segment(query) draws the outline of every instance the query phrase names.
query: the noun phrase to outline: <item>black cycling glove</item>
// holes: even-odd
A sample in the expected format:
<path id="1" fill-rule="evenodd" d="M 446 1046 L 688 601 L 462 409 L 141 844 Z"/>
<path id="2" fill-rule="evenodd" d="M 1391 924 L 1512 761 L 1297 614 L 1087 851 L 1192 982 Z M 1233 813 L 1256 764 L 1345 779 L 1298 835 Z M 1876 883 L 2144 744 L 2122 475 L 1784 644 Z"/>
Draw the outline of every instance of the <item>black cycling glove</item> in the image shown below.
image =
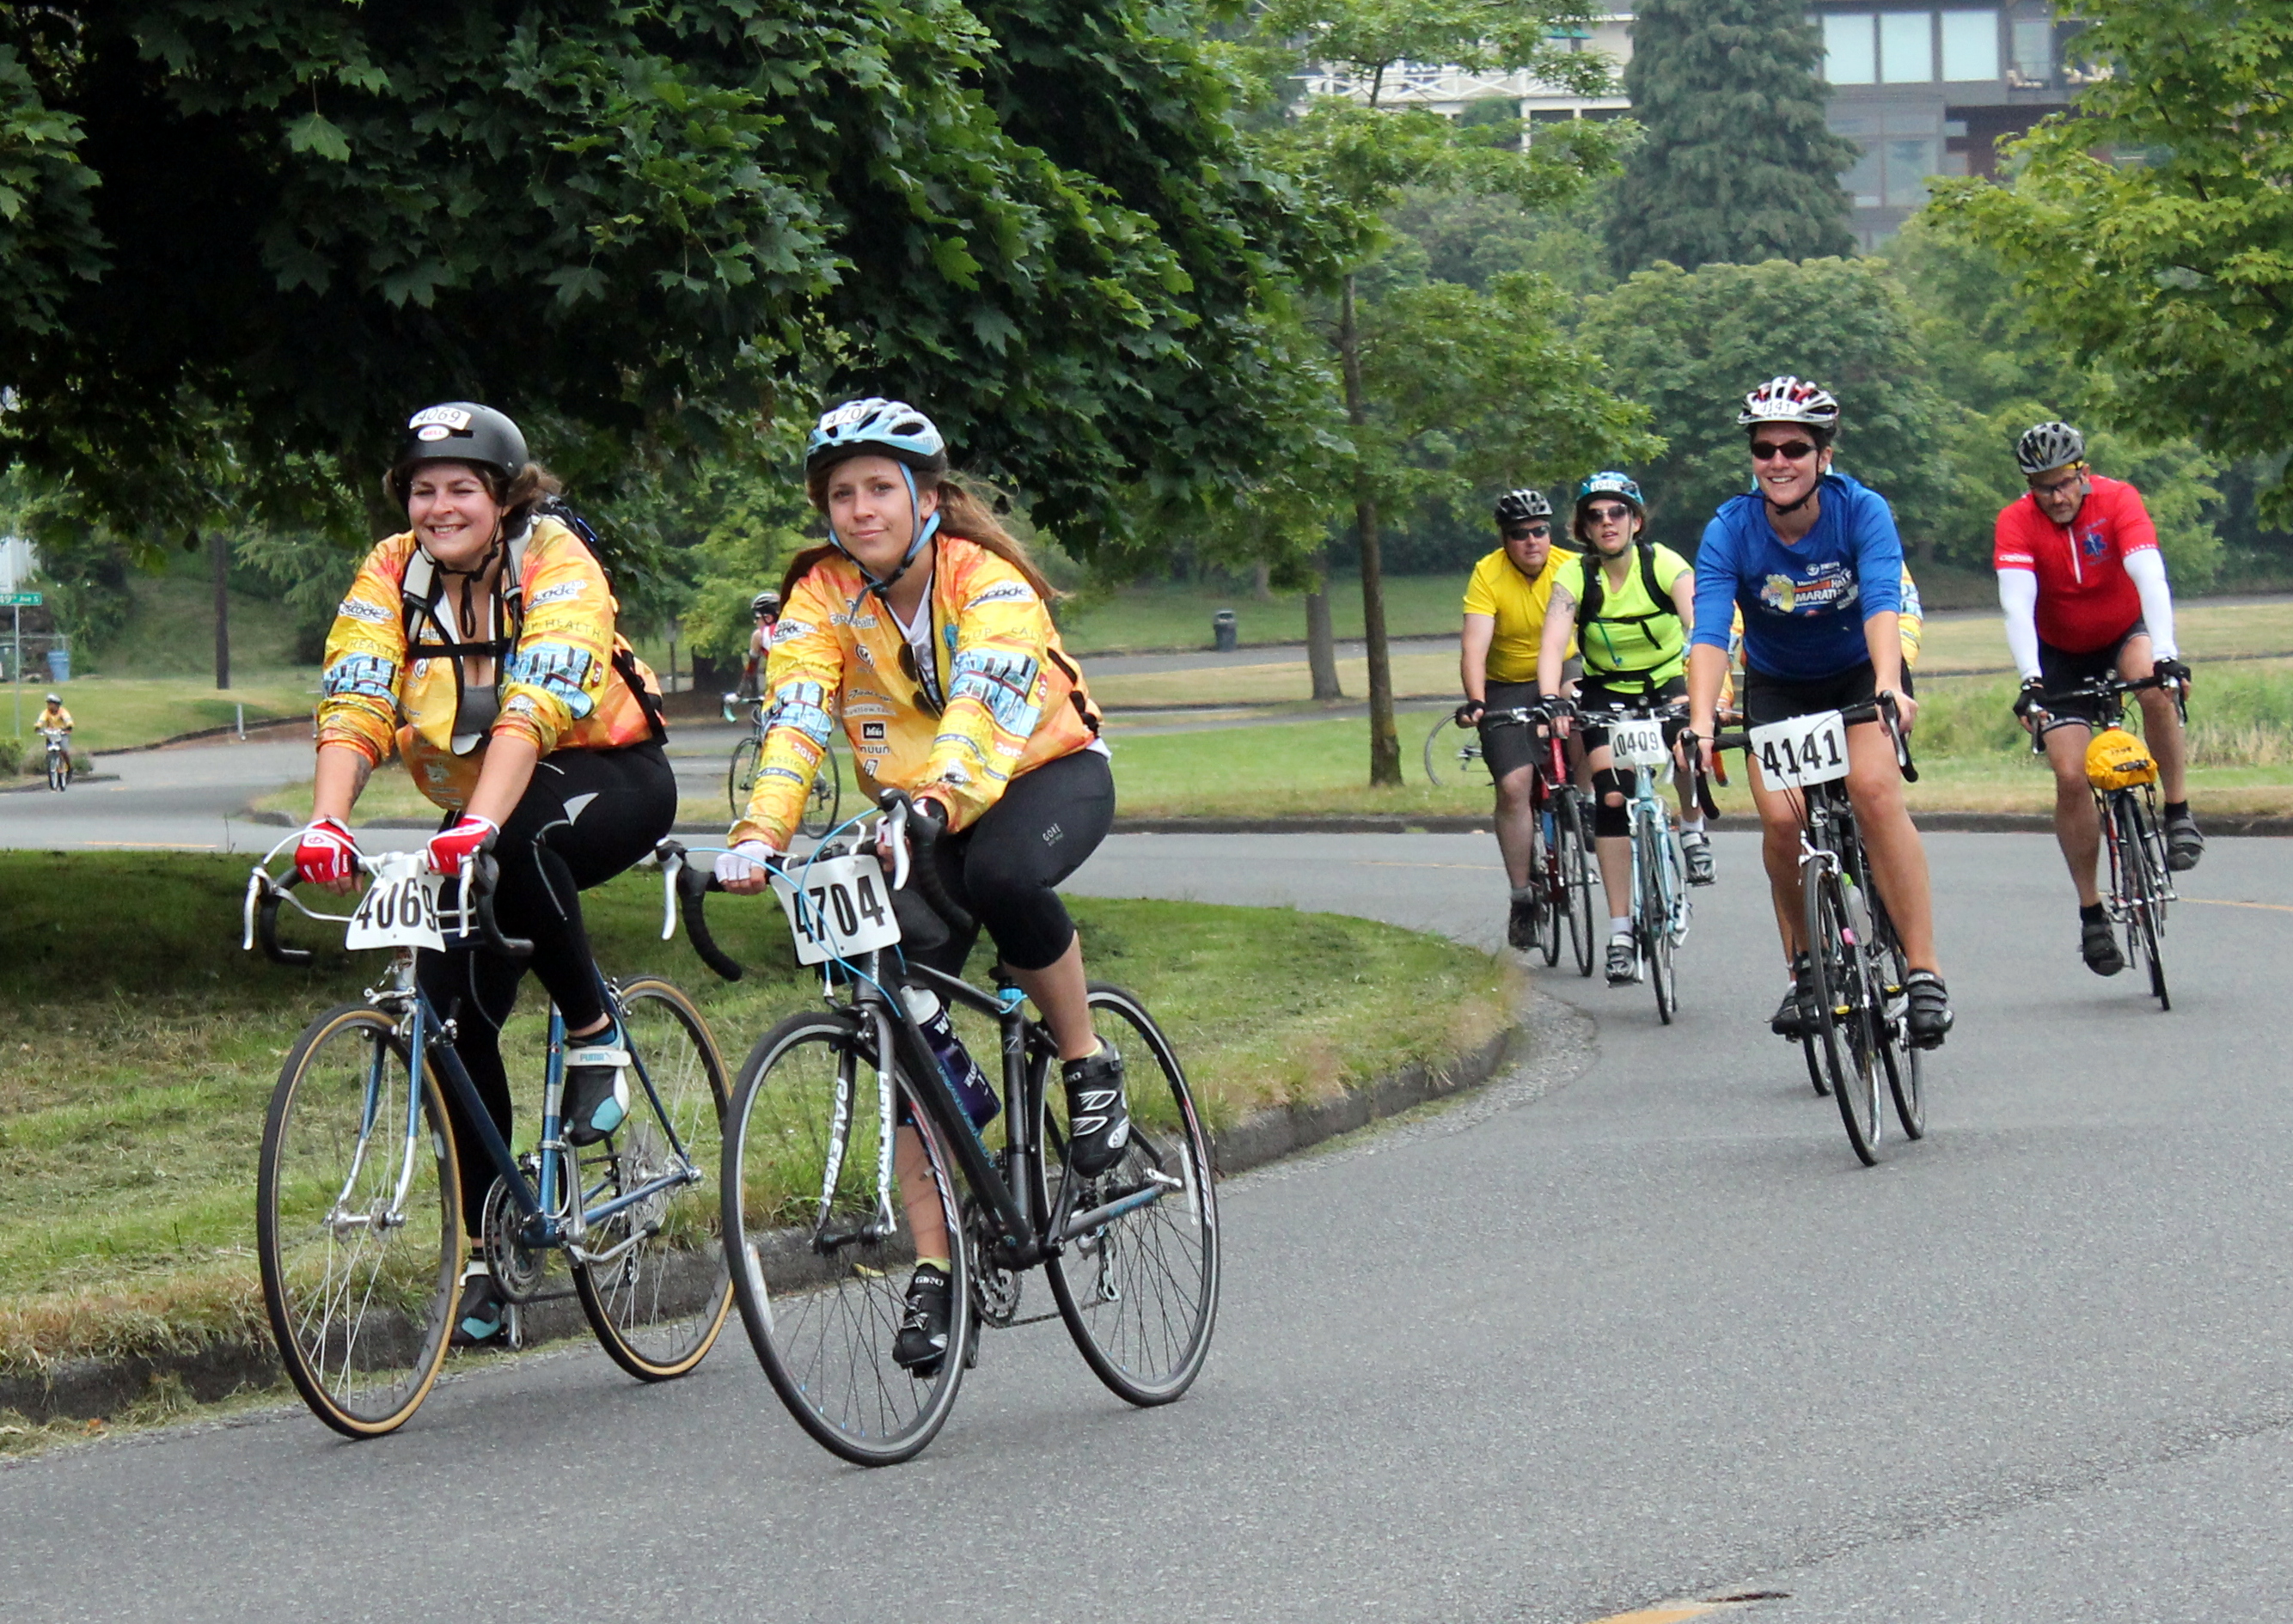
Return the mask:
<path id="1" fill-rule="evenodd" d="M 2046 710 L 2044 684 L 2041 677 L 2024 678 L 2013 707 L 2013 713 L 2018 720 L 2026 722 Z"/>
<path id="2" fill-rule="evenodd" d="M 2177 658 L 2169 657 L 2157 659 L 2154 663 L 2153 673 L 2157 677 L 2167 680 L 2184 687 L 2188 685 L 2192 674 L 2189 667 Z"/>
<path id="3" fill-rule="evenodd" d="M 1458 706 L 1454 715 L 1454 724 L 1461 728 L 1476 724 L 1481 718 L 1486 707 L 1484 702 L 1468 698 Z"/>

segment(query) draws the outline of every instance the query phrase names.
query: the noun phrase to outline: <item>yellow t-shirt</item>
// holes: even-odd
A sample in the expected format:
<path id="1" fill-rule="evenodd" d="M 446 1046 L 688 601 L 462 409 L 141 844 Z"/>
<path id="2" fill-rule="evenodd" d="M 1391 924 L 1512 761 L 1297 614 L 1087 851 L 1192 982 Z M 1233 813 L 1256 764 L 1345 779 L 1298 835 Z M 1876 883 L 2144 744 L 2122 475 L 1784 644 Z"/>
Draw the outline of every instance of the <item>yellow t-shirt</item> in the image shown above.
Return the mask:
<path id="1" fill-rule="evenodd" d="M 1545 618 L 1554 585 L 1563 570 L 1577 567 L 1580 555 L 1552 547 L 1543 568 L 1533 580 L 1524 576 L 1502 547 L 1478 561 L 1462 602 L 1464 614 L 1491 616 L 1495 621 L 1495 634 L 1486 663 L 1485 677 L 1487 682 L 1515 683 L 1535 682 Z M 1576 652 L 1573 635 L 1567 652 Z"/>

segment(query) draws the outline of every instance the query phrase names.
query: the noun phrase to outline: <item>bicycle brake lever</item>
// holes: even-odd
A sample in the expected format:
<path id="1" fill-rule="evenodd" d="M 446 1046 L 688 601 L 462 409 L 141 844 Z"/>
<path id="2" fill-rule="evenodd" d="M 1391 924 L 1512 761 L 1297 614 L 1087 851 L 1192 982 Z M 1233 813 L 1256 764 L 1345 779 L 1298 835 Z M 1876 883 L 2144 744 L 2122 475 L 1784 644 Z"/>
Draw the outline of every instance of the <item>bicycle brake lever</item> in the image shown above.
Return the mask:
<path id="1" fill-rule="evenodd" d="M 906 886 L 910 872 L 910 845 L 907 828 L 912 806 L 904 794 L 894 790 L 888 797 L 884 817 L 889 831 L 894 860 L 894 873 L 890 883 L 894 891 L 903 890 Z"/>

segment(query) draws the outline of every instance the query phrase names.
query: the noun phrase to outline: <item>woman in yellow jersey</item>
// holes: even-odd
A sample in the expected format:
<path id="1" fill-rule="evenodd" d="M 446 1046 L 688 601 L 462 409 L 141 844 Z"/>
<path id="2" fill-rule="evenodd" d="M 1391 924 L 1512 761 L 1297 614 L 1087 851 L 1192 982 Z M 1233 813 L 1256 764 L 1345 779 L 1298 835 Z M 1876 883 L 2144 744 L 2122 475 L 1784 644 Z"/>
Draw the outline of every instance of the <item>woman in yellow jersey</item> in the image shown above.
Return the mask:
<path id="1" fill-rule="evenodd" d="M 1050 621 L 1049 585 L 985 505 L 949 475 L 944 440 L 928 417 L 906 403 L 871 398 L 842 405 L 822 417 L 806 449 L 806 492 L 828 521 L 830 544 L 801 553 L 790 568 L 766 673 L 766 734 L 750 801 L 717 866 L 726 890 L 753 893 L 766 883 L 762 860 L 786 849 L 839 717 L 868 791 L 898 788 L 945 831 L 931 848 L 950 896 L 983 925 L 1058 1044 L 1069 1111 L 1068 1167 L 1088 1177 L 1115 1166 L 1130 1139 L 1122 1056 L 1092 1030 L 1080 939 L 1054 888 L 1083 862 L 1110 830 L 1115 795 L 1097 709 Z M 920 1374 L 935 1370 L 945 1352 L 950 1312 L 947 1238 L 927 1159 L 913 1128 L 900 1130 L 895 1159 L 919 1255 L 893 1356 Z M 976 1123 L 999 1109 L 986 1079 L 964 1053 L 942 1008 L 918 1016 Z M 972 938 L 903 943 L 910 959 L 960 974 Z"/>
<path id="2" fill-rule="evenodd" d="M 1552 547 L 1552 506 L 1541 491 L 1519 489 L 1499 498 L 1494 509 L 1502 545 L 1478 562 L 1463 594 L 1460 669 L 1464 700 L 1455 714 L 1458 726 L 1479 726 L 1484 761 L 1495 784 L 1495 823 L 1502 858 L 1511 889 L 1507 933 L 1509 945 L 1526 949 L 1532 942 L 1539 894 L 1530 882 L 1535 828 L 1532 780 L 1539 740 L 1527 727 L 1485 719 L 1491 714 L 1534 707 L 1539 702 L 1538 651 L 1555 581 L 1576 556 Z M 1564 668 L 1558 680 L 1564 683 L 1574 674 Z"/>
<path id="3" fill-rule="evenodd" d="M 1593 833 L 1612 926 L 1605 968 L 1609 985 L 1637 981 L 1641 958 L 1632 924 L 1629 799 L 1633 774 L 1615 766 L 1608 746 L 1608 729 L 1596 714 L 1618 704 L 1685 703 L 1685 651 L 1693 613 L 1693 570 L 1676 552 L 1643 542 L 1645 503 L 1637 483 L 1623 473 L 1603 471 L 1580 484 L 1571 529 L 1589 549 L 1580 567 L 1556 583 L 1545 629 L 1539 670 L 1557 671 L 1572 630 L 1585 675 L 1576 704 L 1585 713 L 1582 731 L 1594 788 Z M 1681 840 L 1690 885 L 1710 885 L 1714 878 L 1713 860 L 1692 775 L 1681 778 Z M 1667 741 L 1686 726 L 1684 712 L 1666 724 Z M 1564 734 L 1572 728 L 1564 700 L 1555 721 Z"/>
<path id="4" fill-rule="evenodd" d="M 385 487 L 409 526 L 372 548 L 342 602 L 328 642 L 319 715 L 313 819 L 299 840 L 296 863 L 304 878 L 338 892 L 355 884 L 358 850 L 346 821 L 374 769 L 396 751 L 423 794 L 446 813 L 427 850 L 433 869 L 452 877 L 482 847 L 500 862 L 495 911 L 503 933 L 532 940 L 531 966 L 566 1021 L 566 1136 L 579 1145 L 604 1141 L 629 1106 L 627 1045 L 607 1013 L 583 926 L 579 893 L 632 867 L 673 827 L 677 791 L 664 750 L 657 685 L 616 631 L 617 603 L 576 518 L 556 500 L 558 482 L 529 456 L 523 434 L 506 415 L 473 402 L 450 402 L 414 413 Z M 498 1040 L 526 966 L 481 949 L 419 954 L 417 977 L 435 1008 L 453 1024 L 455 1048 L 502 1135 L 512 1132 L 512 1101 Z M 504 1305 L 481 1261 L 466 1275 L 454 1337 L 458 1344 L 495 1340 L 505 1328 Z M 475 1238 L 495 1170 L 451 1093 L 466 1230 Z"/>

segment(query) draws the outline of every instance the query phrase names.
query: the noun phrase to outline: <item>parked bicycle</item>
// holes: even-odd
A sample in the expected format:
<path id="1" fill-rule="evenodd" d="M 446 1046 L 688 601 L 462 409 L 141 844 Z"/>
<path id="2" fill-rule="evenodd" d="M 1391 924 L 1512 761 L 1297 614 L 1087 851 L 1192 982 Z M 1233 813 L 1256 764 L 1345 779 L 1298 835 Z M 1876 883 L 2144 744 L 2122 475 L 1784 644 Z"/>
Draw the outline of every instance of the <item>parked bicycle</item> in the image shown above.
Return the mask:
<path id="1" fill-rule="evenodd" d="M 45 765 L 47 786 L 53 791 L 61 792 L 69 788 L 73 772 L 69 731 L 61 729 L 39 729 L 45 747 Z"/>
<path id="2" fill-rule="evenodd" d="M 968 931 L 969 920 L 940 885 L 924 820 L 910 820 L 905 796 L 887 791 L 883 826 L 897 855 L 887 880 L 870 835 L 831 839 L 809 857 L 775 860 L 770 882 L 788 914 L 799 962 L 820 966 L 827 1007 L 790 1015 L 760 1038 L 743 1065 L 725 1124 L 722 1201 L 741 1320 L 770 1381 L 792 1416 L 826 1449 L 858 1465 L 887 1465 L 913 1458 L 941 1428 L 976 1353 L 979 1329 L 1034 1321 L 1020 1313 L 1026 1273 L 1043 1266 L 1057 1311 L 1086 1362 L 1110 1391 L 1141 1407 L 1173 1402 L 1193 1383 L 1207 1355 L 1218 1300 L 1219 1254 L 1211 1144 L 1174 1049 L 1140 1000 L 1119 988 L 1094 984 L 1088 994 L 1095 1022 L 1126 1056 L 1132 1135 L 1120 1162 L 1094 1178 L 1066 1168 L 1064 1098 L 1049 1086 L 1057 1058 L 1049 1033 L 1023 1014 L 1024 995 L 999 971 L 992 992 L 902 958 L 905 884 L 948 924 Z M 924 992 L 994 1022 L 1001 1062 L 1003 1143 L 993 1148 L 973 1127 L 908 1004 Z M 915 1253 L 908 1212 L 936 1208 L 951 1243 L 949 1353 L 928 1366 L 904 1369 L 892 1356 Z M 688 867 L 679 880 L 690 940 L 720 974 L 738 970 L 714 948 L 700 903 L 714 876 Z M 895 1168 L 895 1128 L 912 1123 L 920 1149 L 917 1166 Z"/>
<path id="3" fill-rule="evenodd" d="M 464 1213 L 454 1135 L 441 1087 L 453 1089 L 497 1170 L 477 1243 L 513 1313 L 550 1296 L 552 1256 L 563 1253 L 582 1311 L 605 1351 L 633 1377 L 660 1381 L 690 1372 L 712 1346 L 731 1310 L 712 1176 L 725 1090 L 724 1069 L 704 1020 L 685 993 L 660 978 L 602 979 L 607 1010 L 622 1024 L 644 1103 L 602 1144 L 577 1149 L 563 1134 L 563 1022 L 550 1012 L 539 1137 L 518 1152 L 498 1133 L 452 1046 L 450 1031 L 415 981 L 416 953 L 468 938 L 515 957 L 531 944 L 501 935 L 491 917 L 492 858 L 477 860 L 462 908 L 440 910 L 440 884 L 420 852 L 359 858 L 370 884 L 350 916 L 314 913 L 267 869 L 285 842 L 251 871 L 243 908 L 244 941 L 280 964 L 308 965 L 313 954 L 280 941 L 280 905 L 346 928 L 347 949 L 389 951 L 388 968 L 362 998 L 320 1014 L 290 1049 L 268 1111 L 258 1170 L 257 1244 L 265 1305 L 287 1372 L 314 1415 L 351 1438 L 379 1436 L 404 1424 L 427 1395 L 444 1361 L 465 1261 Z"/>
<path id="4" fill-rule="evenodd" d="M 762 752 L 766 723 L 762 701 L 733 692 L 723 695 L 723 715 L 725 721 L 737 721 L 736 706 L 746 705 L 749 710 L 750 732 L 733 746 L 727 775 L 727 796 L 732 816 L 736 820 L 745 814 Z M 832 734 L 822 745 L 823 757 L 813 781 L 798 831 L 809 838 L 822 838 L 837 824 L 840 801 L 840 770 Z"/>
<path id="5" fill-rule="evenodd" d="M 2150 990 L 2165 1011 L 2172 1008 L 2161 954 L 2167 905 L 2176 900 L 2156 796 L 2159 769 L 2143 742 L 2121 726 L 2126 695 L 2157 687 L 2172 691 L 2177 710 L 2186 718 L 2186 690 L 2174 677 L 2153 675 L 2135 681 L 2107 675 L 2094 678 L 2058 697 L 2096 700 L 2095 729 L 2086 748 L 2086 767 L 2109 858 L 2109 884 L 2103 901 L 2111 921 L 2123 930 L 2128 963 L 2147 967 Z M 2033 753 L 2044 755 L 2043 730 L 2033 730 Z"/>
<path id="6" fill-rule="evenodd" d="M 1661 1022 L 1670 1024 L 1679 1006 L 1673 953 L 1688 937 L 1692 909 L 1688 894 L 1685 852 L 1661 791 L 1673 779 L 1674 760 L 1665 737 L 1667 721 L 1677 721 L 1678 707 L 1642 704 L 1585 711 L 1583 721 L 1605 731 L 1615 768 L 1633 773 L 1633 788 L 1627 801 L 1631 862 L 1630 897 L 1635 941 L 1642 974 L 1652 986 Z"/>
<path id="7" fill-rule="evenodd" d="M 1911 1045 L 1908 1023 L 1908 960 L 1872 876 L 1847 788 L 1847 726 L 1877 718 L 1886 729 L 1906 780 L 1918 777 L 1891 695 L 1872 701 L 1719 736 L 1719 748 L 1748 747 L 1769 786 L 1791 793 L 1800 810 L 1803 931 L 1819 1018 L 1816 1031 L 1802 1038 L 1816 1091 L 1835 1096 L 1851 1146 L 1865 1165 L 1876 1165 L 1883 1143 L 1882 1079 L 1906 1139 L 1924 1136 L 1924 1052 Z"/>

